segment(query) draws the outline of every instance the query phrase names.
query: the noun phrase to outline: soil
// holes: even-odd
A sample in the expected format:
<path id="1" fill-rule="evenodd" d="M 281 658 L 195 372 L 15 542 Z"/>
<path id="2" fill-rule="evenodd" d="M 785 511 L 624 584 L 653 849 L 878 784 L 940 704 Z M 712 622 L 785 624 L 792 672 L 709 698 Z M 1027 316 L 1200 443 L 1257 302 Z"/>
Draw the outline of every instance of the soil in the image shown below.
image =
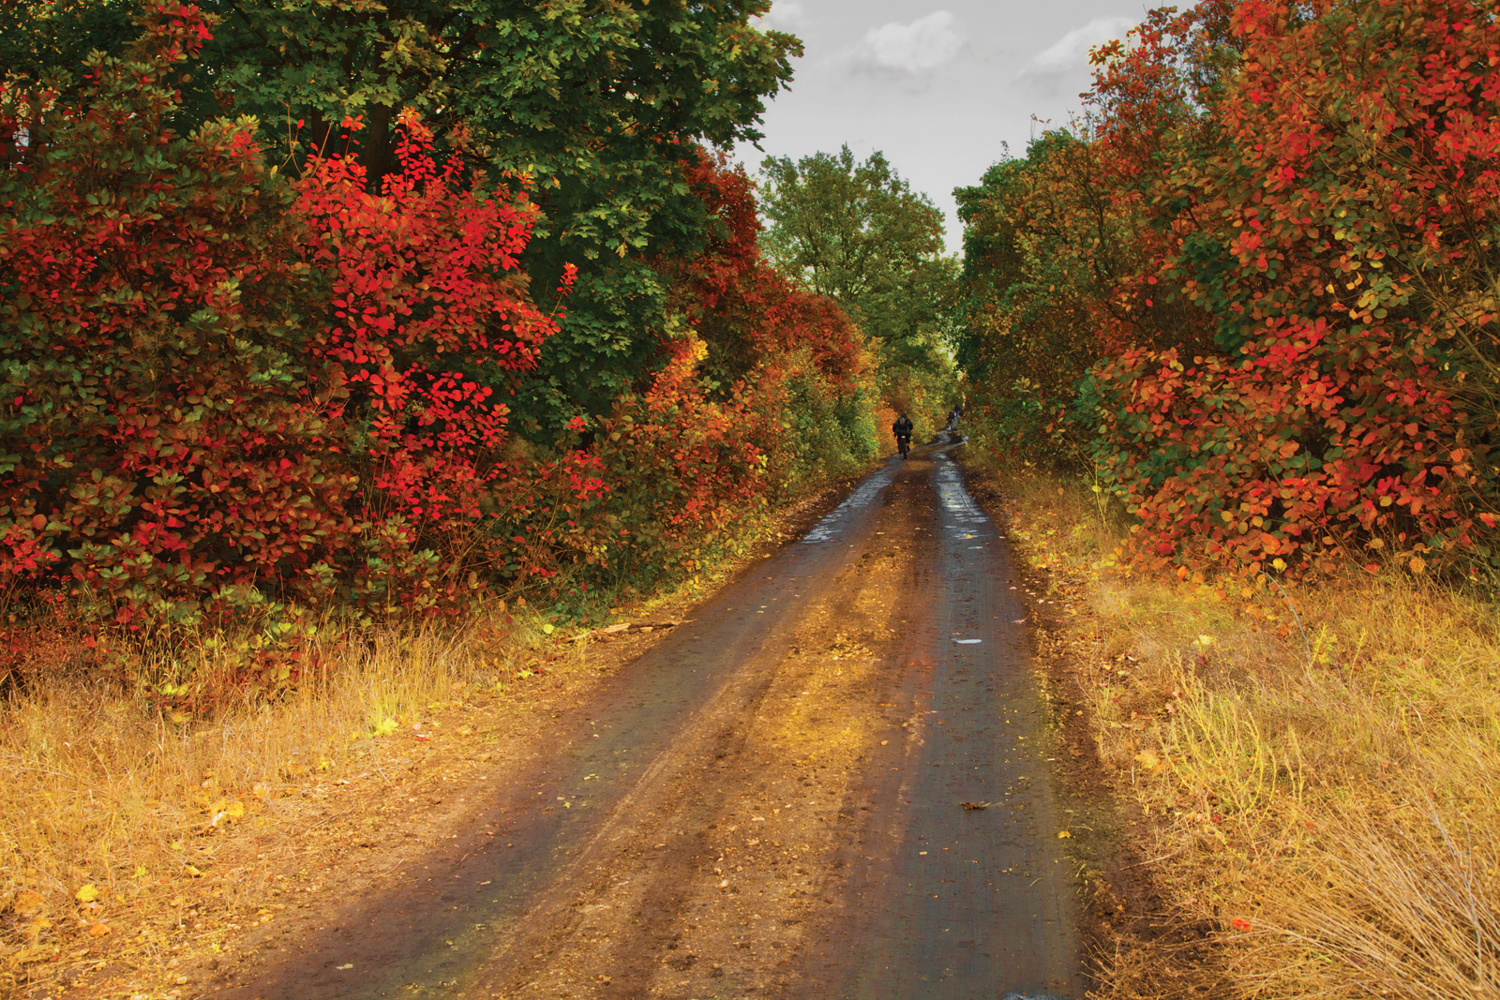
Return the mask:
<path id="1" fill-rule="evenodd" d="M 958 1000 L 1009 995 L 1083 997 L 1085 940 L 1117 903 L 1120 881 L 1089 877 L 1108 843 L 1092 800 L 1100 782 L 1091 739 L 1062 682 L 1034 658 L 1025 588 L 1001 531 L 967 492 L 948 445 L 919 448 L 868 477 L 839 507 L 805 510 L 809 526 L 698 606 L 656 616 L 683 624 L 618 637 L 583 654 L 580 667 L 494 717 L 495 709 L 449 708 L 423 741 L 390 740 L 363 776 L 333 789 L 299 835 L 300 851 L 263 876 L 258 910 L 213 939 L 214 955 L 185 953 L 168 974 L 181 998 L 322 1000 L 406 996 L 481 998 L 789 997 Z M 252 859 L 221 857 L 220 872 L 252 870 Z"/>

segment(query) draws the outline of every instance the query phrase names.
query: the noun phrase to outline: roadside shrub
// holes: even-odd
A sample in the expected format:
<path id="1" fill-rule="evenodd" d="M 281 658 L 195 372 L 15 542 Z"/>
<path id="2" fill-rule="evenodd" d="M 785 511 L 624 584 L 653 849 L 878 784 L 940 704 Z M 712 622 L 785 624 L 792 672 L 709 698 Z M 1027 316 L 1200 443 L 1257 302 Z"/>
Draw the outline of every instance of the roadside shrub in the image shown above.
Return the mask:
<path id="1" fill-rule="evenodd" d="M 31 92 L 4 91 L 0 113 L 16 164 L 0 178 L 0 288 L 6 405 L 0 417 L 0 569 L 11 593 L 65 595 L 78 610 L 134 631 L 228 620 L 256 594 L 303 605 L 348 604 L 372 613 L 452 611 L 500 556 L 475 544 L 481 494 L 509 472 L 499 460 L 507 414 L 489 383 L 534 365 L 537 348 L 556 325 L 531 303 L 515 268 L 535 214 L 525 199 L 470 186 L 458 155 L 440 169 L 429 154 L 431 135 L 414 116 L 403 116 L 398 170 L 370 194 L 361 167 L 336 154 L 315 161 L 303 177 L 288 184 L 267 168 L 249 122 L 217 122 L 183 138 L 170 130 L 175 78 L 208 34 L 197 8 L 165 4 L 151 8 L 138 46 L 126 58 L 91 57 L 83 105 L 64 109 Z M 47 144 L 20 148 L 17 122 L 45 121 Z"/>
<path id="2" fill-rule="evenodd" d="M 1132 552 L 1147 564 L 1324 573 L 1372 563 L 1372 552 L 1398 553 L 1413 572 L 1488 562 L 1500 491 L 1490 451 L 1500 426 L 1500 310 L 1493 287 L 1500 216 L 1500 26 L 1463 0 L 1394 4 L 1370 0 L 1324 0 L 1308 5 L 1252 0 L 1212 0 L 1184 13 L 1156 10 L 1123 42 L 1101 48 L 1089 116 L 1073 136 L 1053 135 L 1033 145 L 1026 160 L 1001 163 L 964 196 L 969 329 L 959 357 L 991 391 L 989 424 L 996 436 L 1053 465 L 1082 436 L 1084 465 L 1140 519 Z"/>

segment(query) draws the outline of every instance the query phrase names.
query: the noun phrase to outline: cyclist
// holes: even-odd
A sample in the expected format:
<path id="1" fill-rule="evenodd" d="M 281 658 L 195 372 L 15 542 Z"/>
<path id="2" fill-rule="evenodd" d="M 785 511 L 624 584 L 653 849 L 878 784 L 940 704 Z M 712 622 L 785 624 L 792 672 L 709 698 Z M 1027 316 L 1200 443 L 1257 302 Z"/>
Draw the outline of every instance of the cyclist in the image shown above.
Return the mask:
<path id="1" fill-rule="evenodd" d="M 892 426 L 892 430 L 897 442 L 899 452 L 903 458 L 907 458 L 911 439 L 914 429 L 914 424 L 903 411 Z"/>

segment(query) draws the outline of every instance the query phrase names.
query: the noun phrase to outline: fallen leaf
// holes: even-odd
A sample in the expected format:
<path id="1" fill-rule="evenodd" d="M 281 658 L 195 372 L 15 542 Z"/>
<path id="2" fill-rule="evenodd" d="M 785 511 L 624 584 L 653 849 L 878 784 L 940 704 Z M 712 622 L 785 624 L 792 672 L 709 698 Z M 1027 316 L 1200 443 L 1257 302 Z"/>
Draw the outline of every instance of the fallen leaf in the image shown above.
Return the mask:
<path id="1" fill-rule="evenodd" d="M 41 895 L 32 891 L 22 891 L 17 894 L 12 905 L 17 916 L 27 920 L 42 911 L 45 905 L 45 901 Z"/>
<path id="2" fill-rule="evenodd" d="M 1057 839 L 1071 839 L 1071 833 L 1066 830 L 1061 830 L 1057 835 Z"/>
<path id="3" fill-rule="evenodd" d="M 97 888 L 92 883 L 82 886 L 74 896 L 80 902 L 85 903 L 94 902 L 99 898 L 100 894 Z"/>
<path id="4" fill-rule="evenodd" d="M 1144 768 L 1150 771 L 1155 772 L 1163 767 L 1161 759 L 1156 754 L 1149 750 L 1143 750 L 1136 754 L 1134 760 Z"/>
<path id="5" fill-rule="evenodd" d="M 992 803 L 987 801 L 983 802 L 972 802 L 967 801 L 959 803 L 966 810 L 982 810 L 990 807 Z"/>
<path id="6" fill-rule="evenodd" d="M 106 936 L 112 933 L 110 928 L 104 923 L 96 923 L 90 927 L 88 932 L 91 937 L 101 937 Z"/>

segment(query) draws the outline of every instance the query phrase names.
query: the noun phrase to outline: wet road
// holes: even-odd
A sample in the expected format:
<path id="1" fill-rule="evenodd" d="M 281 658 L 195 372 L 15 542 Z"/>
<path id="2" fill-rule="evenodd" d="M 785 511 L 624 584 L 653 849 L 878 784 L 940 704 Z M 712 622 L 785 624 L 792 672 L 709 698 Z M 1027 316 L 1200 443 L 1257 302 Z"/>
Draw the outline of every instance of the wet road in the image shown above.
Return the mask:
<path id="1" fill-rule="evenodd" d="M 931 626 L 910 630 L 904 657 L 913 667 L 903 691 L 916 710 L 903 765 L 878 777 L 902 807 L 889 813 L 872 842 L 882 851 L 858 882 L 869 913 L 858 931 L 844 927 L 853 950 L 825 971 L 822 995 L 878 1000 L 950 1000 L 1073 990 L 1078 957 L 1067 872 L 1054 842 L 1059 831 L 1048 778 L 1042 708 L 1029 673 L 1024 608 L 1016 595 L 1008 552 L 1001 536 L 968 494 L 955 464 L 939 453 L 934 478 L 939 502 L 934 575 L 917 599 L 929 611 Z"/>
<path id="2" fill-rule="evenodd" d="M 326 933 L 295 945 L 219 997 L 297 1000 L 407 996 L 734 997 L 991 1000 L 1008 992 L 1081 997 L 1073 899 L 1049 780 L 1046 717 L 1028 666 L 1024 614 L 1005 542 L 972 499 L 944 448 L 926 448 L 877 470 L 815 528 L 706 602 L 686 625 L 549 726 L 536 753 L 503 767 L 486 816 L 423 863 L 402 886 L 331 915 Z"/>

